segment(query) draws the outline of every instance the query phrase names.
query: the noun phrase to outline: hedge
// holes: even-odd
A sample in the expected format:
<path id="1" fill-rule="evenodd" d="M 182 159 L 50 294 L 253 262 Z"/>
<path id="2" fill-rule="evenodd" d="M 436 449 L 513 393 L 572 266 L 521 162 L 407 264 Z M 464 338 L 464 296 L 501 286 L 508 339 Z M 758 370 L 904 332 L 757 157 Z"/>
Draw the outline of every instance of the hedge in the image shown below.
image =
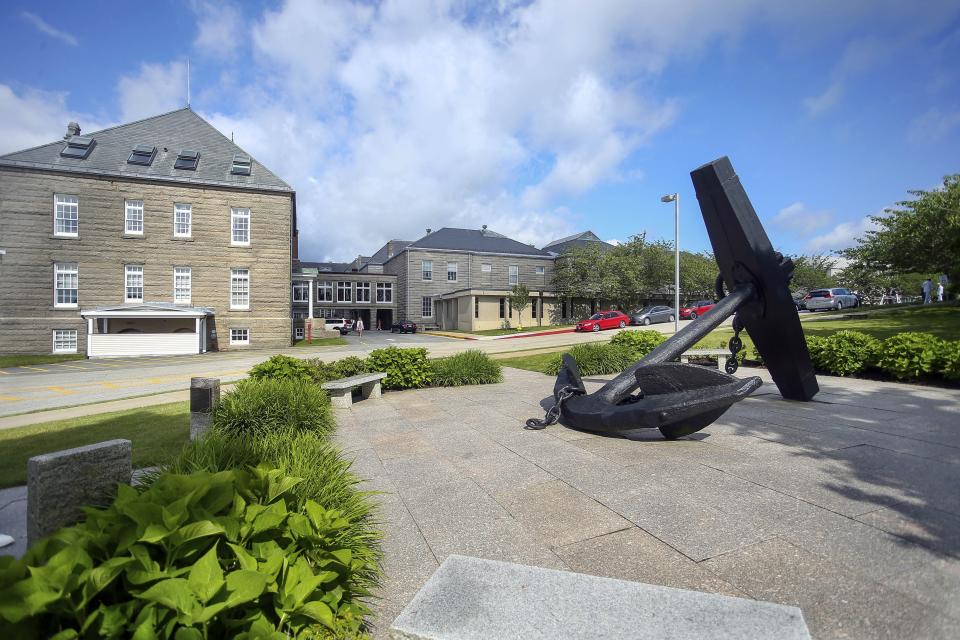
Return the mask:
<path id="1" fill-rule="evenodd" d="M 577 363 L 581 375 L 585 376 L 596 375 L 602 375 L 621 372 L 635 362 L 631 348 L 608 343 L 585 343 L 573 347 L 569 352 Z M 557 354 L 544 368 L 544 373 L 551 375 L 558 375 L 562 365 L 562 354 Z"/>
<path id="2" fill-rule="evenodd" d="M 469 350 L 455 355 L 430 361 L 431 378 L 433 386 L 457 386 L 498 383 L 503 381 L 501 365 L 493 360 L 484 352 L 477 350 Z"/>

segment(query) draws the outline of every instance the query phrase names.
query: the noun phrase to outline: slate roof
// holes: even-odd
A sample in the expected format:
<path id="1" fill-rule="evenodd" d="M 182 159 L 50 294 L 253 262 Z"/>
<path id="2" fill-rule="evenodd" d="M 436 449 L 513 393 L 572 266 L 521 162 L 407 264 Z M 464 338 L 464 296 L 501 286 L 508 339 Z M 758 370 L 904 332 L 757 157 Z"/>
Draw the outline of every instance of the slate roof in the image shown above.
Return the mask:
<path id="1" fill-rule="evenodd" d="M 201 184 L 274 191 L 294 192 L 290 185 L 252 158 L 250 175 L 233 175 L 231 171 L 234 155 L 247 153 L 209 123 L 187 107 L 160 115 L 94 132 L 82 132 L 82 136 L 94 139 L 96 144 L 85 159 L 62 157 L 60 153 L 66 143 L 63 139 L 44 145 L 0 156 L 0 166 L 19 167 L 116 177 L 132 177 L 184 183 Z M 136 145 L 157 146 L 156 155 L 150 166 L 130 165 L 127 161 Z M 201 153 L 196 170 L 175 169 L 174 164 L 180 150 L 193 150 Z"/>
<path id="2" fill-rule="evenodd" d="M 544 250 L 556 254 L 560 254 L 571 248 L 585 246 L 592 243 L 598 243 L 600 247 L 601 252 L 605 252 L 614 248 L 613 245 L 603 241 L 590 230 L 552 241 L 543 247 Z"/>
<path id="3" fill-rule="evenodd" d="M 393 256 L 397 255 L 413 242 L 411 241 L 399 240 L 396 239 L 389 241 L 369 258 L 369 263 L 376 264 L 384 264 L 391 258 L 390 251 L 392 245 Z"/>
<path id="4" fill-rule="evenodd" d="M 484 253 L 495 253 L 524 255 L 538 257 L 551 257 L 550 253 L 522 243 L 490 230 L 450 228 L 445 227 L 431 233 L 408 245 L 407 249 L 428 249 L 457 250 Z"/>
<path id="5" fill-rule="evenodd" d="M 318 272 L 345 273 L 349 273 L 353 271 L 353 262 L 342 263 L 336 262 L 320 262 L 300 261 L 295 265 L 295 271 L 299 271 L 296 267 L 300 267 L 299 272 L 305 273 L 314 271 Z"/>

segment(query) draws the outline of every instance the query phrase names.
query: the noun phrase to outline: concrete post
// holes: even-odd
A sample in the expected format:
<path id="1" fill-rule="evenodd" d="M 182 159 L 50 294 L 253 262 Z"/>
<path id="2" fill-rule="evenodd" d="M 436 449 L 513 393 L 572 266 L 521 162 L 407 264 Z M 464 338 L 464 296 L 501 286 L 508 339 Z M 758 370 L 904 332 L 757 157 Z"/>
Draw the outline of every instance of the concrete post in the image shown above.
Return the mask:
<path id="1" fill-rule="evenodd" d="M 212 420 L 212 413 L 220 398 L 220 379 L 192 377 L 191 381 L 190 394 L 190 439 L 195 440 L 202 436 L 208 429 Z"/>

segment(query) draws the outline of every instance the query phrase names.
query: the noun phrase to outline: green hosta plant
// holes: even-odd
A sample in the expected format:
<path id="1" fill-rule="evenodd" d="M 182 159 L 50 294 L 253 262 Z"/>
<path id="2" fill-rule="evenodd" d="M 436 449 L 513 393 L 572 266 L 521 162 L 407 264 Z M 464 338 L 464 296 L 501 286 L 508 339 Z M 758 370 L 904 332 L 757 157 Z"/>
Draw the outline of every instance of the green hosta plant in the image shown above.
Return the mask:
<path id="1" fill-rule="evenodd" d="M 310 365 L 302 359 L 278 354 L 265 361 L 254 366 L 249 373 L 250 377 L 254 379 L 291 380 L 309 382 L 314 381 L 314 374 Z"/>
<path id="2" fill-rule="evenodd" d="M 877 363 L 882 370 L 898 379 L 912 379 L 935 372 L 940 364 L 940 355 L 945 346 L 943 341 L 931 334 L 915 332 L 907 332 L 897 334 L 886 339 L 882 343 Z"/>
<path id="3" fill-rule="evenodd" d="M 939 370 L 943 377 L 949 380 L 956 381 L 960 381 L 960 341 L 950 341 L 944 343 L 942 353 L 939 362 Z"/>
<path id="4" fill-rule="evenodd" d="M 426 355 L 426 348 L 404 348 L 390 347 L 374 350 L 369 357 L 370 371 L 377 372 L 384 372 L 388 375 L 383 380 L 384 389 L 398 389 L 421 388 L 429 385 L 431 381 L 430 374 L 430 368 Z"/>
<path id="5" fill-rule="evenodd" d="M 824 369 L 824 352 L 828 345 L 826 338 L 819 336 L 810 335 L 805 337 L 808 350 L 812 363 L 816 369 Z"/>
<path id="6" fill-rule="evenodd" d="M 161 476 L 143 493 L 122 485 L 114 503 L 104 510 L 90 509 L 85 522 L 62 530 L 33 546 L 22 560 L 0 557 L 0 638 L 117 638 L 150 639 L 327 637 L 359 634 L 366 608 L 357 599 L 368 594 L 356 586 L 354 576 L 365 569 L 363 561 L 335 543 L 337 532 L 350 524 L 341 513 L 298 498 L 292 490 L 301 480 L 264 467 L 249 470 Z"/>
<path id="7" fill-rule="evenodd" d="M 827 337 L 823 346 L 818 353 L 818 366 L 825 371 L 835 375 L 844 376 L 860 372 L 874 365 L 879 355 L 881 347 L 880 341 L 873 337 L 857 331 L 843 330 Z"/>
<path id="8" fill-rule="evenodd" d="M 666 340 L 666 336 L 658 331 L 652 330 L 641 330 L 637 331 L 621 331 L 614 336 L 610 343 L 614 345 L 617 345 L 629 350 L 633 359 L 638 360 L 646 355 Z"/>

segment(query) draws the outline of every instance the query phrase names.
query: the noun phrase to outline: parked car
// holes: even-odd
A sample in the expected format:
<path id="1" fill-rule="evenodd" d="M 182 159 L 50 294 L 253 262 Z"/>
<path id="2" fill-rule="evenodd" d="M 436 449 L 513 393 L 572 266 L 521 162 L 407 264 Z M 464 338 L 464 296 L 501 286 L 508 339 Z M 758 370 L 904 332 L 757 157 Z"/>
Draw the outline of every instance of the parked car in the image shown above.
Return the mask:
<path id="1" fill-rule="evenodd" d="M 661 306 L 648 306 L 636 311 L 630 315 L 631 325 L 649 325 L 654 323 L 667 322 L 674 322 L 675 318 L 675 312 L 672 307 L 660 305 Z"/>
<path id="2" fill-rule="evenodd" d="M 802 293 L 793 294 L 792 298 L 797 311 L 806 310 L 805 294 L 801 292 Z"/>
<path id="3" fill-rule="evenodd" d="M 630 323 L 630 317 L 619 311 L 602 311 L 592 315 L 587 319 L 579 321 L 575 327 L 575 331 L 592 331 L 596 332 L 603 329 L 618 328 L 622 328 Z"/>
<path id="4" fill-rule="evenodd" d="M 417 331 L 417 326 L 414 322 L 407 320 L 391 324 L 391 333 L 410 333 L 415 334 Z"/>
<path id="5" fill-rule="evenodd" d="M 345 320 L 342 318 L 325 318 L 325 325 L 326 329 L 331 330 L 342 330 L 345 325 Z"/>
<path id="6" fill-rule="evenodd" d="M 812 290 L 804 299 L 806 306 L 810 311 L 825 310 L 839 310 L 845 308 L 853 308 L 859 306 L 859 300 L 850 290 L 843 288 L 829 288 L 825 289 Z"/>
<path id="7" fill-rule="evenodd" d="M 698 300 L 688 304 L 680 308 L 680 319 L 695 319 L 700 316 L 701 316 L 714 306 L 714 301 L 710 300 Z"/>

